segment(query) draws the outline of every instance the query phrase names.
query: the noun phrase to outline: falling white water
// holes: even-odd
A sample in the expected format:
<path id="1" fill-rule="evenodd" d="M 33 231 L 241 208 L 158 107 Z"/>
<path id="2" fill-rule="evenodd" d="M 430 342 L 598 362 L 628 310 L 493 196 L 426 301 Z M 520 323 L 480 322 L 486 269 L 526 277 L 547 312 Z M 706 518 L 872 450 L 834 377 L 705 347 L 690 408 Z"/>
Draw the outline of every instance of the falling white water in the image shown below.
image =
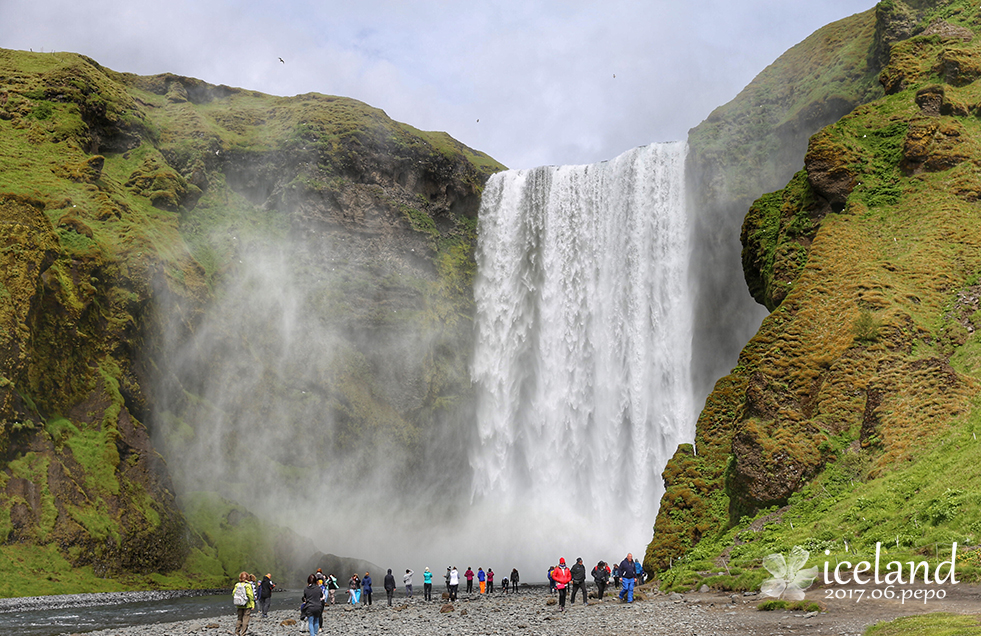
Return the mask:
<path id="1" fill-rule="evenodd" d="M 477 309 L 473 377 L 479 389 L 478 434 L 471 455 L 474 506 L 521 529 L 520 544 L 528 551 L 546 551 L 538 559 L 580 553 L 587 562 L 622 557 L 627 549 L 641 556 L 651 538 L 659 500 L 663 492 L 662 469 L 679 444 L 693 440 L 694 424 L 690 375 L 692 314 L 688 285 L 689 237 L 684 194 L 685 143 L 642 146 L 605 163 L 503 172 L 492 177 L 484 191 L 479 223 L 478 274 L 474 289 Z"/>

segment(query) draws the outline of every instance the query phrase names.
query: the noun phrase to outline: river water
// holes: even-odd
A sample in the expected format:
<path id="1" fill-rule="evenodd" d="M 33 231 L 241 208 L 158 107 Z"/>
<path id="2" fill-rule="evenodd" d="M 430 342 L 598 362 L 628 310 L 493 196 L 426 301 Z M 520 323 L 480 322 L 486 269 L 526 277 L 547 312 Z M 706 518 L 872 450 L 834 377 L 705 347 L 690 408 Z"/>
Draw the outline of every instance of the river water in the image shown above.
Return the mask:
<path id="1" fill-rule="evenodd" d="M 80 633 L 102 629 L 214 617 L 235 614 L 229 590 L 217 594 L 125 602 L 128 596 L 107 594 L 84 595 L 90 602 L 103 604 L 79 605 L 63 600 L 69 597 L 45 597 L 18 603 L 19 599 L 6 599 L 0 602 L 0 634 L 7 636 L 55 636 L 68 633 Z M 303 590 L 286 590 L 274 593 L 271 604 L 271 610 L 298 608 Z M 18 604 L 22 609 L 5 612 L 3 602 Z"/>

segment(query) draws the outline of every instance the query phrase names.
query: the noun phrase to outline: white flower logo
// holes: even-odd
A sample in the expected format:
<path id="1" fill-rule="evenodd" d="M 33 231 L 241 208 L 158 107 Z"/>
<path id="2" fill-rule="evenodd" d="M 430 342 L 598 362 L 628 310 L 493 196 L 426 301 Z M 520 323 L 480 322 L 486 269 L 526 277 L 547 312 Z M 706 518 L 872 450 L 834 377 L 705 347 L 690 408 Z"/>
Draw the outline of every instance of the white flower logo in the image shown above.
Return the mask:
<path id="1" fill-rule="evenodd" d="M 788 560 L 781 554 L 771 554 L 763 559 L 763 566 L 773 577 L 763 582 L 761 589 L 762 595 L 793 600 L 804 600 L 804 592 L 818 575 L 818 567 L 802 569 L 809 557 L 809 552 L 799 546 L 794 546 Z"/>

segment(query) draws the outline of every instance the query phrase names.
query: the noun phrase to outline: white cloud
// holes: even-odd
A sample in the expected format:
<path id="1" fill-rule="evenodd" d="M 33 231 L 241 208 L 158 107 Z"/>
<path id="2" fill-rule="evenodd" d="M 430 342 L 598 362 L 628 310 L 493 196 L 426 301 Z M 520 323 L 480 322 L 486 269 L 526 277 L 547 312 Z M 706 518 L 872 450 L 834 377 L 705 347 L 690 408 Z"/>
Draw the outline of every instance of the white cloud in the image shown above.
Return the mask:
<path id="1" fill-rule="evenodd" d="M 35 0 L 0 4 L 0 40 L 7 48 L 79 51 L 116 70 L 145 74 L 169 72 L 281 95 L 317 92 L 355 97 L 419 128 L 444 130 L 468 145 L 488 153 L 513 168 L 549 163 L 580 163 L 607 159 L 633 146 L 682 138 L 714 108 L 730 99 L 775 57 L 823 25 L 872 6 L 872 0 L 835 0 L 819 3 L 780 0 L 708 1 L 684 4 L 671 1 L 596 0 L 572 2 L 492 2 L 363 0 L 358 2 L 179 0 L 165 4 L 143 0 L 105 0 L 83 3 L 61 0 Z"/>

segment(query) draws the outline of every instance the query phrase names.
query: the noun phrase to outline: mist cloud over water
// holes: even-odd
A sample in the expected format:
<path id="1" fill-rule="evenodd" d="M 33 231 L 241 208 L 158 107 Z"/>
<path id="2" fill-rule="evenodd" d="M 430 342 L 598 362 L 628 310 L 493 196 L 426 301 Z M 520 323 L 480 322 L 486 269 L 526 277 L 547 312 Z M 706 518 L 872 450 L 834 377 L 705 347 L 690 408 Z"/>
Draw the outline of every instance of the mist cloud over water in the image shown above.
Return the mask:
<path id="1" fill-rule="evenodd" d="M 438 340 L 436 333 L 418 328 L 418 321 L 399 321 L 376 315 L 369 321 L 361 312 L 409 313 L 417 302 L 378 271 L 369 280 L 351 274 L 363 266 L 330 268 L 344 250 L 328 243 L 289 239 L 257 241 L 241 248 L 239 262 L 220 280 L 213 303 L 185 330 L 173 307 L 160 307 L 160 319 L 170 323 L 163 348 L 169 353 L 158 374 L 156 393 L 160 411 L 154 428 L 180 492 L 216 491 L 269 521 L 310 537 L 321 551 L 421 570 L 431 528 L 450 515 L 470 483 L 463 442 L 465 435 L 458 422 L 423 421 L 421 397 L 426 395 L 424 364 Z"/>

